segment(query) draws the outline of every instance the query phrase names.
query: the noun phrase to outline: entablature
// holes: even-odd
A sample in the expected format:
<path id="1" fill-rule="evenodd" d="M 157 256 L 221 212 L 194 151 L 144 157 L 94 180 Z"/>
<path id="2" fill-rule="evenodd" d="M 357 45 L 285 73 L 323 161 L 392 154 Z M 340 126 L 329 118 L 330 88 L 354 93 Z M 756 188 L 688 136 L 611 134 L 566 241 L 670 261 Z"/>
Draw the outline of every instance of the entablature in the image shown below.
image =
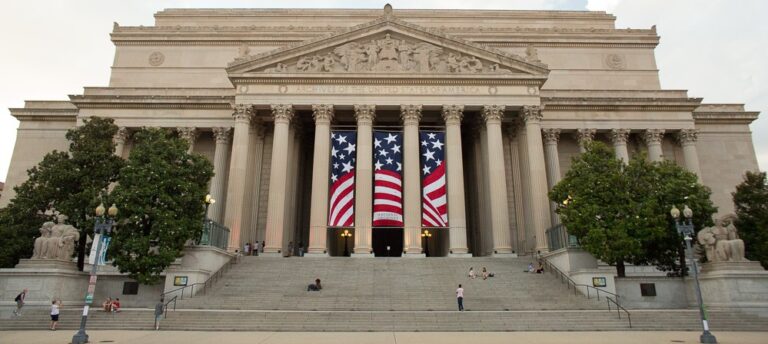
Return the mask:
<path id="1" fill-rule="evenodd" d="M 68 101 L 25 101 L 25 107 L 21 108 L 9 108 L 10 114 L 20 121 L 73 121 L 78 115 L 78 108 Z"/>
<path id="2" fill-rule="evenodd" d="M 82 95 L 70 95 L 70 100 L 77 108 L 84 109 L 104 108 L 109 109 L 121 108 L 132 109 L 231 109 L 231 105 L 234 101 L 234 89 L 204 88 L 105 88 L 88 87 Z"/>

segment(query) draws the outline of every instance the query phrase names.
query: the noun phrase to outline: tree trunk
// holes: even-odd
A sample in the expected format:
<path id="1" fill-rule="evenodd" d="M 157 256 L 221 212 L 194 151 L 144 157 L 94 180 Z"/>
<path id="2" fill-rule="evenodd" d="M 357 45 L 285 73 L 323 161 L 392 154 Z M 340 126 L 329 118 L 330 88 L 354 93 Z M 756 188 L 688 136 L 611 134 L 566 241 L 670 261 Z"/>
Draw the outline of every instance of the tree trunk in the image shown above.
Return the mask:
<path id="1" fill-rule="evenodd" d="M 625 266 L 623 260 L 624 259 L 617 260 L 616 267 L 618 277 L 625 277 Z"/>
<path id="2" fill-rule="evenodd" d="M 88 235 L 87 236 L 87 231 L 83 230 L 82 229 L 81 234 L 78 242 L 77 255 L 77 267 L 79 271 L 83 271 L 84 269 L 84 263 L 86 243 Z"/>
<path id="3" fill-rule="evenodd" d="M 679 272 L 681 277 L 687 276 L 688 275 L 686 257 L 686 248 L 683 246 L 679 246 L 678 251 L 679 258 L 680 262 L 680 270 Z"/>

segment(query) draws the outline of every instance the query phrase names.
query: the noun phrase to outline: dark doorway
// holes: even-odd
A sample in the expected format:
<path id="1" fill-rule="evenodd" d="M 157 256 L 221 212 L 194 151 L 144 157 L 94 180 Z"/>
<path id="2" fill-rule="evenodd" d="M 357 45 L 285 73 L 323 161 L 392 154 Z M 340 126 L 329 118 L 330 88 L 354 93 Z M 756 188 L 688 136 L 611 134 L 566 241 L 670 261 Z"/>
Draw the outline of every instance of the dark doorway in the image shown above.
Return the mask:
<path id="1" fill-rule="evenodd" d="M 375 257 L 400 257 L 403 251 L 403 236 L 404 232 L 403 228 L 374 228 L 372 235 L 372 243 Z"/>

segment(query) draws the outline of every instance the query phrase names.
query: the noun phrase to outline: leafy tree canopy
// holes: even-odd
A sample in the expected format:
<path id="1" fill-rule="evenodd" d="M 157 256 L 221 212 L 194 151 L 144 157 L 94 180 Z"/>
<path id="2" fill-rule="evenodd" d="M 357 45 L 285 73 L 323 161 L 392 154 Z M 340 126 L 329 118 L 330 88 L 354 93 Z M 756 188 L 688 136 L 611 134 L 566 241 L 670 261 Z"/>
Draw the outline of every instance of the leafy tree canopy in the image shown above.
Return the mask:
<path id="1" fill-rule="evenodd" d="M 114 234 L 108 255 L 114 259 L 114 264 L 123 272 L 142 283 L 149 284 L 158 281 L 160 273 L 181 255 L 186 242 L 198 238 L 202 231 L 203 201 L 213 170 L 211 163 L 202 156 L 187 153 L 188 143 L 164 129 L 148 128 L 134 134 L 135 144 L 125 166 L 120 172 L 119 184 L 112 193 L 111 199 L 119 208 L 119 224 Z"/>
<path id="2" fill-rule="evenodd" d="M 744 181 L 736 187 L 736 191 L 732 194 L 737 216 L 735 223 L 741 238 L 745 242 L 746 258 L 752 260 L 759 261 L 764 268 L 768 269 L 768 183 L 765 172 L 747 172 L 744 177 Z"/>

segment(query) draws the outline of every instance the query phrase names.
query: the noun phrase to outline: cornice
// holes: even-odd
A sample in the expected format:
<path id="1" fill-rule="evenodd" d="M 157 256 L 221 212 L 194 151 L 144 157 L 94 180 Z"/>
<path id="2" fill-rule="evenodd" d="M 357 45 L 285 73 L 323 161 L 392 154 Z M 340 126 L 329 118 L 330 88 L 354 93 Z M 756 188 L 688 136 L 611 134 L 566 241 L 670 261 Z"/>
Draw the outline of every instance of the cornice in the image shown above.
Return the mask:
<path id="1" fill-rule="evenodd" d="M 71 102 L 80 109 L 104 108 L 109 109 L 222 109 L 231 110 L 231 105 L 235 100 L 235 96 L 151 96 L 147 95 L 143 96 L 124 96 L 114 95 L 96 96 L 70 95 Z"/>
<path id="2" fill-rule="evenodd" d="M 78 115 L 79 111 L 76 109 L 41 109 L 19 108 L 9 108 L 10 114 L 18 120 L 21 121 L 73 121 Z"/>
<path id="3" fill-rule="evenodd" d="M 694 112 L 693 115 L 694 121 L 698 124 L 750 124 L 759 117 L 759 112 L 753 112 L 738 112 L 732 113 L 716 112 Z"/>
<path id="4" fill-rule="evenodd" d="M 702 98 L 630 98 L 596 97 L 592 98 L 578 97 L 541 97 L 541 103 L 546 106 L 547 111 L 558 110 L 589 111 L 682 111 L 691 112 L 700 105 Z"/>
<path id="5" fill-rule="evenodd" d="M 308 74 L 302 74 L 294 78 L 288 77 L 285 73 L 271 76 L 260 73 L 256 76 L 251 74 L 230 75 L 230 80 L 236 85 L 259 84 L 281 85 L 292 84 L 362 85 L 487 85 L 524 85 L 541 87 L 547 80 L 546 76 L 536 76 L 524 75 L 515 79 L 510 79 L 515 75 L 505 74 L 503 79 L 492 76 L 485 78 L 481 75 L 436 75 L 405 77 L 401 75 L 371 74 L 360 74 L 355 77 L 350 77 L 350 74 L 342 74 L 337 76 L 326 74 L 319 74 L 315 76 Z"/>

